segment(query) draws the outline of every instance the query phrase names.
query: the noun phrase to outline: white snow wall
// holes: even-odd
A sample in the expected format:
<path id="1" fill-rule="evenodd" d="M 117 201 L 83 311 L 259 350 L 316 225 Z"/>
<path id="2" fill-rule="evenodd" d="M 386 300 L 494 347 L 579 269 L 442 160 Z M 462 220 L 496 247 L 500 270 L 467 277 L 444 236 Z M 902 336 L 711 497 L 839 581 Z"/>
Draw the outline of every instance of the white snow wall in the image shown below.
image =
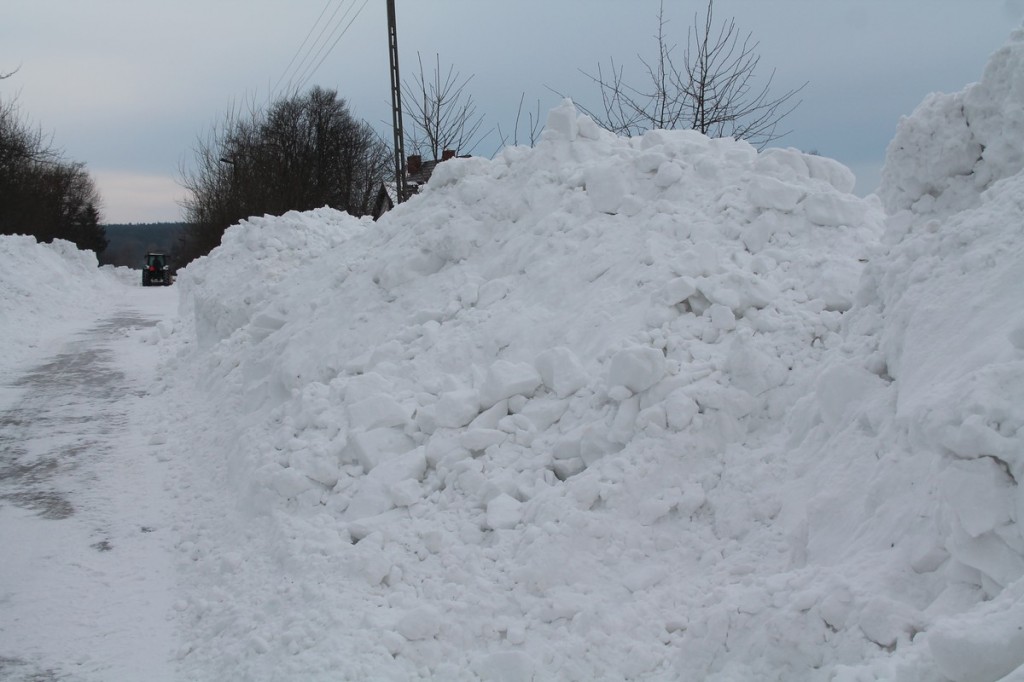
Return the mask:
<path id="1" fill-rule="evenodd" d="M 6 351 L 0 359 L 0 374 L 23 368 L 24 364 L 56 350 L 60 340 L 50 338 L 50 334 L 57 332 L 70 333 L 83 323 L 91 322 L 97 302 L 109 298 L 115 289 L 115 281 L 124 279 L 131 271 L 126 268 L 99 267 L 94 251 L 80 251 L 73 243 L 63 240 L 41 243 L 30 235 L 0 235 L 0 344 Z"/>
<path id="2" fill-rule="evenodd" d="M 966 94 L 933 97 L 899 127 L 883 176 L 887 218 L 876 200 L 854 198 L 850 171 L 828 159 L 681 132 L 656 131 L 632 140 L 613 138 L 566 104 L 553 111 L 536 149 L 509 148 L 497 160 L 456 160 L 440 165 L 425 192 L 372 225 L 330 211 L 251 220 L 227 232 L 222 247 L 181 274 L 182 309 L 194 330 L 178 366 L 208 391 L 218 448 L 202 455 L 224 457 L 245 501 L 286 524 L 297 554 L 316 536 L 316 557 L 289 566 L 291 577 L 322 602 L 342 604 L 359 628 L 323 620 L 303 650 L 275 640 L 275 612 L 259 613 L 261 648 L 283 668 L 328 659 L 337 647 L 386 679 L 530 679 L 531 674 L 575 679 L 899 679 L 998 680 L 1024 663 L 1019 633 L 1024 547 L 1020 534 L 1024 356 L 1021 171 L 994 121 L 1013 121 L 1019 104 L 997 80 L 1021 81 L 1019 33 Z M 204 620 L 204 605 L 186 612 L 211 645 L 191 655 L 234 672 L 247 663 L 217 644 L 234 633 Z M 955 109 L 966 99 L 977 109 L 969 129 L 985 141 L 932 147 L 922 140 L 952 140 L 964 126 Z M 451 565 L 459 565 L 457 612 L 450 604 Z M 393 595 L 384 615 L 369 596 Z M 385 642 L 387 651 L 354 647 L 351 642 Z M 342 540 L 324 541 L 325 522 Z"/>

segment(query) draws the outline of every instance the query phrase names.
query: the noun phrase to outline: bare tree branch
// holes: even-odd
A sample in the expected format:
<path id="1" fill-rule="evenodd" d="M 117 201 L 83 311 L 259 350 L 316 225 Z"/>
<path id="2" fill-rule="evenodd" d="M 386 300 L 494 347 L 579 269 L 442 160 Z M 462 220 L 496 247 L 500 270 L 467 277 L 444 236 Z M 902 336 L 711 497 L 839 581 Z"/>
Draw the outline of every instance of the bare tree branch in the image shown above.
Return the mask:
<path id="1" fill-rule="evenodd" d="M 389 147 L 369 125 L 356 119 L 336 92 L 316 87 L 307 93 L 277 100 L 264 111 L 251 103 L 247 112 L 234 105 L 206 137 L 197 139 L 191 168 L 181 167 L 181 183 L 189 195 L 183 204 L 187 224 L 188 252 L 184 262 L 216 248 L 225 228 L 251 215 L 280 215 L 291 210 L 309 210 L 327 205 L 359 216 L 370 213 L 378 191 L 387 176 L 391 157 Z"/>
<path id="2" fill-rule="evenodd" d="M 659 9 L 657 32 L 653 35 L 658 50 L 653 60 L 636 55 L 643 69 L 645 86 L 634 86 L 624 79 L 622 66 L 610 58 L 608 75 L 598 64 L 596 74 L 581 72 L 597 85 L 601 95 L 601 111 L 580 108 L 602 126 L 617 134 L 631 136 L 653 129 L 691 128 L 713 137 L 729 137 L 746 140 L 761 148 L 787 134 L 778 130 L 778 126 L 801 102 L 793 100 L 806 84 L 775 97 L 771 92 L 775 70 L 759 88 L 756 76 L 760 61 L 759 44 L 749 33 L 741 39 L 734 18 L 724 22 L 716 29 L 713 17 L 713 0 L 709 0 L 702 22 L 697 15 L 689 32 L 681 66 L 677 66 L 674 55 L 677 47 L 669 42 L 663 1 Z"/>
<path id="3" fill-rule="evenodd" d="M 414 74 L 413 84 L 406 81 L 402 83 L 404 101 L 409 102 L 412 108 L 405 113 L 414 124 L 406 129 L 406 149 L 439 160 L 445 150 L 454 150 L 457 154 L 470 153 L 491 130 L 479 133 L 485 116 L 477 113 L 476 104 L 466 88 L 474 76 L 463 78 L 451 65 L 442 77 L 439 55 L 435 55 L 435 64 L 432 77 L 428 79 L 421 56 L 418 52 L 419 71 Z"/>
<path id="4" fill-rule="evenodd" d="M 495 153 L 504 147 L 509 145 L 518 146 L 520 143 L 519 134 L 525 98 L 525 93 L 522 93 L 519 102 L 512 132 L 512 139 L 510 143 L 507 135 L 503 132 L 499 122 L 497 129 L 500 143 Z M 542 123 L 540 113 L 540 102 L 538 98 L 536 105 L 536 110 L 527 112 L 528 122 L 528 127 L 526 131 L 528 146 L 534 146 L 539 139 L 542 131 Z"/>

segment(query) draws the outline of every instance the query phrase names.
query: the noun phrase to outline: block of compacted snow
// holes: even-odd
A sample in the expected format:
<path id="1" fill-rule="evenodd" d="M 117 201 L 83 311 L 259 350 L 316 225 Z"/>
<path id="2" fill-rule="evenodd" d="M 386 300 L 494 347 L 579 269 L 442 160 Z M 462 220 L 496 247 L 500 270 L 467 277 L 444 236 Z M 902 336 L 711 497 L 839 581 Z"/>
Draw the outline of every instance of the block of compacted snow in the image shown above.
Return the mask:
<path id="1" fill-rule="evenodd" d="M 1013 596 L 1005 595 L 985 606 L 982 613 L 969 613 L 963 617 L 942 621 L 931 628 L 928 633 L 928 645 L 940 672 L 945 678 L 957 682 L 998 682 L 1024 666 L 1024 602 L 1019 593 Z"/>
<path id="2" fill-rule="evenodd" d="M 730 331 L 736 328 L 737 324 L 735 314 L 731 308 L 721 304 L 716 303 L 711 305 L 707 312 L 710 318 L 713 327 L 723 331 Z"/>
<path id="3" fill-rule="evenodd" d="M 480 390 L 480 397 L 481 405 L 485 408 L 489 408 L 502 400 L 518 395 L 531 396 L 542 383 L 541 375 L 531 364 L 497 360 L 489 369 Z"/>
<path id="4" fill-rule="evenodd" d="M 697 292 L 697 288 L 694 278 L 684 276 L 674 278 L 665 283 L 656 294 L 656 301 L 668 305 L 677 305 L 682 303 Z"/>
<path id="5" fill-rule="evenodd" d="M 415 447 L 415 443 L 401 431 L 391 428 L 381 428 L 362 432 L 350 432 L 346 449 L 346 454 L 353 458 L 363 467 L 364 471 L 369 472 L 381 462 L 393 456 L 407 452 Z"/>
<path id="6" fill-rule="evenodd" d="M 829 183 L 840 192 L 851 193 L 855 190 L 856 180 L 854 172 L 838 161 L 827 157 L 809 154 L 803 155 L 803 159 L 807 166 L 811 178 L 823 180 Z"/>
<path id="7" fill-rule="evenodd" d="M 621 167 L 615 166 L 591 166 L 585 172 L 586 192 L 595 211 L 608 214 L 616 214 L 626 195 L 627 187 Z"/>
<path id="8" fill-rule="evenodd" d="M 953 462 L 939 477 L 939 488 L 946 503 L 951 508 L 964 531 L 972 538 L 976 538 L 1001 526 L 1013 523 L 1015 512 L 1015 496 L 1017 487 L 1004 468 L 988 457 L 973 460 Z"/>
<path id="9" fill-rule="evenodd" d="M 522 520 L 522 505 L 519 501 L 507 494 L 503 493 L 488 501 L 486 515 L 486 522 L 488 527 L 495 530 L 513 528 Z"/>
<path id="10" fill-rule="evenodd" d="M 410 479 L 399 482 L 388 487 L 387 490 L 393 504 L 399 507 L 408 507 L 422 499 L 423 495 L 420 485 L 416 480 Z"/>
<path id="11" fill-rule="evenodd" d="M 558 106 L 550 110 L 547 117 L 545 129 L 542 134 L 542 138 L 551 140 L 560 139 L 572 141 L 577 138 L 578 130 L 577 113 L 574 103 L 566 97 Z"/>
<path id="12" fill-rule="evenodd" d="M 440 427 L 457 428 L 464 426 L 474 420 L 480 412 L 480 399 L 479 392 L 474 389 L 461 389 L 443 393 L 435 405 L 433 411 L 435 424 Z"/>
<path id="13" fill-rule="evenodd" d="M 752 178 L 747 188 L 747 197 L 752 205 L 759 208 L 772 209 L 787 212 L 793 211 L 806 193 L 804 189 L 798 186 L 790 184 L 769 176 L 757 175 Z"/>
<path id="14" fill-rule="evenodd" d="M 869 205 L 863 199 L 850 195 L 829 192 L 811 194 L 804 199 L 802 203 L 806 217 L 813 223 L 820 226 L 855 226 L 863 224 Z"/>
<path id="15" fill-rule="evenodd" d="M 684 173 L 682 168 L 676 163 L 672 161 L 664 161 L 659 167 L 653 181 L 656 186 L 660 188 L 667 188 L 679 182 L 683 177 Z"/>
<path id="16" fill-rule="evenodd" d="M 587 375 L 581 363 L 573 351 L 565 347 L 555 347 L 541 353 L 535 360 L 535 366 L 540 375 L 545 386 L 555 393 L 560 398 L 566 398 L 585 386 L 587 382 Z"/>
<path id="17" fill-rule="evenodd" d="M 396 506 L 390 494 L 379 484 L 363 484 L 352 497 L 344 512 L 344 518 L 349 521 L 354 521 L 374 517 L 391 510 Z"/>
<path id="18" fill-rule="evenodd" d="M 537 679 L 538 664 L 523 651 L 511 650 L 509 651 L 501 651 L 488 654 L 473 664 L 473 669 L 479 677 L 487 682 L 531 682 Z M 511 628 L 508 634 L 510 642 L 515 637 Z"/>
<path id="19" fill-rule="evenodd" d="M 425 448 L 421 446 L 405 453 L 392 456 L 379 462 L 368 475 L 368 479 L 387 485 L 395 484 L 407 480 L 420 480 L 424 475 L 426 468 Z"/>
<path id="20" fill-rule="evenodd" d="M 668 428 L 674 431 L 681 431 L 687 429 L 700 410 L 698 403 L 682 389 L 677 389 L 666 397 L 663 404 Z"/>
<path id="21" fill-rule="evenodd" d="M 643 391 L 655 385 L 667 374 L 667 363 L 664 353 L 659 349 L 648 346 L 635 346 L 618 351 L 613 355 L 609 366 L 608 383 L 611 387 L 622 386 L 635 393 Z"/>
<path id="22" fill-rule="evenodd" d="M 509 401 L 503 400 L 483 411 L 470 422 L 467 428 L 470 430 L 477 429 L 497 429 L 501 420 L 509 414 Z"/>
<path id="23" fill-rule="evenodd" d="M 377 394 L 347 405 L 350 428 L 365 430 L 382 427 L 400 426 L 406 423 L 412 416 L 410 409 L 403 406 L 390 396 L 383 394 Z"/>
<path id="24" fill-rule="evenodd" d="M 408 641 L 420 641 L 430 639 L 439 633 L 442 622 L 442 618 L 436 609 L 424 606 L 408 612 L 396 623 L 395 630 Z"/>
<path id="25" fill-rule="evenodd" d="M 472 452 L 480 452 L 493 445 L 499 444 L 508 439 L 509 434 L 504 431 L 496 429 L 487 429 L 480 428 L 476 429 L 470 429 L 461 434 L 459 440 L 460 446 Z"/>

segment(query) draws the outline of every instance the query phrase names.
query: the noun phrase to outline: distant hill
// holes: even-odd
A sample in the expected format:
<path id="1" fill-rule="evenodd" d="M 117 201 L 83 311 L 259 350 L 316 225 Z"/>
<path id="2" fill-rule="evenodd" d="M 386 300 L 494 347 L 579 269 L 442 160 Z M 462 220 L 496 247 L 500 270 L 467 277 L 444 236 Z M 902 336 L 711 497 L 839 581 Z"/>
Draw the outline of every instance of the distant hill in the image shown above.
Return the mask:
<path id="1" fill-rule="evenodd" d="M 180 248 L 180 240 L 183 235 L 185 223 L 171 223 L 108 224 L 103 226 L 109 245 L 98 257 L 99 263 L 140 268 L 146 252 L 161 252 L 169 254 L 173 257 Z"/>

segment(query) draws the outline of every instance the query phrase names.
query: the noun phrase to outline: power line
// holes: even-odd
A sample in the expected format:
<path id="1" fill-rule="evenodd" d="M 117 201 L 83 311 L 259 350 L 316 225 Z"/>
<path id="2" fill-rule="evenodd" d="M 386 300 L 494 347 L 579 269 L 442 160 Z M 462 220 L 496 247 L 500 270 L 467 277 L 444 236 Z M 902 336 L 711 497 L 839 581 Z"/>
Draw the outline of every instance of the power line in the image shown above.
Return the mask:
<path id="1" fill-rule="evenodd" d="M 328 49 L 308 74 L 296 90 L 301 90 L 315 74 L 318 69 L 327 58 L 347 32 L 351 26 L 361 13 L 370 0 L 363 0 L 363 3 L 346 25 Z M 344 15 L 341 20 L 344 21 Z"/>
<path id="2" fill-rule="evenodd" d="M 317 19 L 311 27 L 294 55 L 270 91 L 268 96 L 271 100 L 275 92 L 293 65 L 305 46 L 313 32 L 319 24 L 333 0 L 328 0 Z"/>
<path id="3" fill-rule="evenodd" d="M 348 12 L 343 15 L 341 20 L 335 23 L 335 19 L 346 2 L 342 0 L 335 8 L 328 20 L 322 26 L 314 42 L 310 45 L 305 54 L 293 71 L 292 75 L 288 82 L 288 92 L 298 91 L 298 87 L 293 88 L 293 83 L 302 81 L 309 67 L 324 47 L 320 44 L 323 39 L 325 45 L 330 40 L 337 28 Z M 326 39 L 323 36 L 330 29 Z M 353 3 L 354 0 L 347 0 Z"/>

